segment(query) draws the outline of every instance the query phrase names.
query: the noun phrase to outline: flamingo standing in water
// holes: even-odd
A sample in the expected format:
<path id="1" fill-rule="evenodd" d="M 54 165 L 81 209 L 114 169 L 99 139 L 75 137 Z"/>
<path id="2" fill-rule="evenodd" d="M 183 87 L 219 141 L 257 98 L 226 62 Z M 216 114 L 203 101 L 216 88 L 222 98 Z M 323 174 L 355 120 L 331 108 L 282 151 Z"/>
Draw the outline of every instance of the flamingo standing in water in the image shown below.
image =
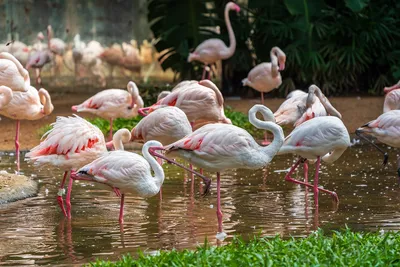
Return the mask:
<path id="1" fill-rule="evenodd" d="M 52 112 L 54 108 L 52 104 L 50 95 L 46 90 L 42 88 L 38 91 L 38 90 L 31 86 L 30 86 L 27 92 L 14 92 L 11 101 L 4 107 L 0 111 L 0 115 L 3 115 L 12 119 L 17 120 L 16 129 L 15 144 L 16 150 L 17 172 L 19 172 L 20 168 L 20 146 L 19 142 L 20 120 L 37 120 L 42 118 L 48 115 Z"/>
<path id="2" fill-rule="evenodd" d="M 143 107 L 143 101 L 139 94 L 139 90 L 134 82 L 130 81 L 127 86 L 127 90 L 117 89 L 110 89 L 104 90 L 91 97 L 85 101 L 81 104 L 72 107 L 72 111 L 79 112 L 88 112 L 96 115 L 110 121 L 110 130 L 109 139 L 112 140 L 112 134 L 113 120 L 117 118 L 130 118 L 134 117 L 138 115 L 138 109 Z"/>
<path id="3" fill-rule="evenodd" d="M 219 60 L 224 60 L 230 58 L 234 54 L 236 46 L 236 41 L 229 17 L 229 11 L 234 9 L 237 13 L 240 12 L 240 7 L 236 4 L 232 2 L 228 2 L 225 7 L 224 18 L 225 16 L 225 23 L 227 27 L 229 37 L 230 45 L 228 48 L 223 41 L 216 38 L 208 39 L 199 44 L 196 48 L 194 52 L 189 54 L 187 61 L 189 62 L 196 61 L 200 61 L 205 65 L 202 76 L 202 81 L 204 78 L 210 79 L 209 74 L 206 76 L 206 68 L 209 64 L 213 64 Z"/>
<path id="4" fill-rule="evenodd" d="M 159 147 L 163 145 L 160 142 L 152 140 L 145 143 L 142 149 L 143 157 L 134 153 L 121 150 L 113 151 L 103 154 L 102 156 L 71 174 L 72 180 L 82 180 L 98 182 L 108 185 L 121 195 L 119 222 L 123 224 L 123 217 L 124 199 L 125 193 L 132 193 L 141 197 L 150 197 L 156 195 L 160 190 L 164 180 L 164 173 L 162 168 L 150 154 L 152 147 Z M 116 134 L 120 132 L 126 136 L 129 141 L 131 133 L 126 129 L 120 129 Z M 194 171 L 191 172 L 200 176 L 206 182 L 207 186 L 206 193 L 210 184 L 210 180 Z M 178 163 L 173 163 L 187 170 L 187 168 Z M 155 174 L 154 178 L 151 174 L 151 170 Z"/>
<path id="5" fill-rule="evenodd" d="M 172 92 L 152 106 L 138 110 L 141 115 L 146 115 L 145 111 L 151 112 L 161 105 L 174 106 L 180 108 L 186 115 L 189 121 L 193 124 L 198 120 L 206 121 L 210 123 L 215 123 L 217 122 L 231 124 L 231 120 L 225 116 L 223 107 L 224 101 L 223 97 L 217 86 L 209 80 L 203 80 L 199 82 L 193 81 L 185 81 L 176 86 Z"/>
<path id="6" fill-rule="evenodd" d="M 280 72 L 285 69 L 286 56 L 284 52 L 278 47 L 273 47 L 270 52 L 271 62 L 266 63 L 262 63 L 256 66 L 249 72 L 248 77 L 242 80 L 243 85 L 251 87 L 257 91 L 261 92 L 261 104 L 264 105 L 264 92 L 269 92 L 279 87 L 282 83 L 282 78 Z M 265 131 L 263 144 L 266 145 L 270 143 L 267 139 L 267 135 Z"/>
<path id="7" fill-rule="evenodd" d="M 384 92 L 386 93 L 383 110 L 384 113 L 389 111 L 391 110 L 395 110 L 400 109 L 400 89 L 400 80 L 398 83 L 390 87 L 386 87 L 384 88 Z"/>
<path id="8" fill-rule="evenodd" d="M 168 157 L 181 157 L 191 163 L 207 170 L 217 172 L 217 206 L 218 232 L 222 234 L 222 216 L 220 198 L 220 172 L 226 169 L 235 168 L 258 169 L 264 167 L 271 161 L 282 145 L 284 137 L 282 128 L 274 123 L 273 113 L 266 107 L 262 105 L 255 105 L 249 111 L 249 120 L 251 124 L 260 129 L 270 130 L 274 135 L 273 142 L 267 147 L 259 146 L 252 136 L 248 132 L 243 129 L 233 125 L 219 124 L 208 124 L 198 129 L 180 140 L 165 147 L 154 148 L 149 152 L 154 155 L 170 162 L 175 162 L 166 157 L 157 153 L 156 150 L 165 150 Z M 266 121 L 262 121 L 256 118 L 256 112 L 260 112 Z"/>
<path id="9" fill-rule="evenodd" d="M 366 138 L 363 134 L 370 135 L 374 137 L 379 141 L 392 147 L 400 148 L 400 110 L 391 110 L 386 112 L 381 115 L 376 119 L 365 124 L 356 130 L 356 134 L 373 145 L 376 148 L 384 155 L 383 165 L 386 165 L 388 160 L 388 154 L 376 145 Z M 398 156 L 397 162 L 398 166 L 398 170 L 397 171 L 400 184 L 400 156 Z"/>
<path id="10" fill-rule="evenodd" d="M 314 199 L 316 207 L 318 207 L 318 192 L 321 191 L 328 193 L 338 202 L 337 193 L 318 187 L 319 171 L 321 159 L 328 163 L 332 163 L 338 159 L 350 145 L 350 137 L 348 132 L 342 121 L 338 118 L 333 116 L 325 116 L 311 119 L 299 125 L 286 137 L 284 142 L 278 153 L 279 154 L 283 154 L 292 153 L 300 156 L 300 158 L 292 167 L 285 177 L 285 180 L 295 183 L 304 185 L 308 187 L 313 187 L 314 191 Z M 300 163 L 310 159 L 311 160 L 316 159 L 316 172 L 313 186 L 306 181 L 304 182 L 293 179 L 291 176 Z M 308 167 L 304 169 L 308 171 Z"/>
<path id="11" fill-rule="evenodd" d="M 64 170 L 64 175 L 58 192 L 57 201 L 63 213 L 67 217 L 71 217 L 71 205 L 70 201 L 72 185 L 72 179 L 69 180 L 68 191 L 66 198 L 66 203 L 67 211 L 65 210 L 62 197 L 65 191 L 64 186 L 69 171 L 78 169 L 94 160 L 107 151 L 105 140 L 101 130 L 84 119 L 76 115 L 73 117 L 57 117 L 56 122 L 52 123 L 52 129 L 43 135 L 42 139 L 45 138 L 39 145 L 33 148 L 26 154 L 26 158 L 37 166 L 44 167 L 56 167 Z"/>

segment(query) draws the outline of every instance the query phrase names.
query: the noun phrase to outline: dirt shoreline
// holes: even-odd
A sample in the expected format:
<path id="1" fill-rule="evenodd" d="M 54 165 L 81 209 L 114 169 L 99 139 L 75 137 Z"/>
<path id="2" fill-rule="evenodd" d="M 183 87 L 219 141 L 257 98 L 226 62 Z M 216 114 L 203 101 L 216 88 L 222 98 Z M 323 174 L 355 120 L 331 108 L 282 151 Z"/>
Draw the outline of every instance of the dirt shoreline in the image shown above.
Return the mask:
<path id="1" fill-rule="evenodd" d="M 40 143 L 40 137 L 38 133 L 38 129 L 55 121 L 56 116 L 65 116 L 72 115 L 71 106 L 82 102 L 93 94 L 84 93 L 76 94 L 70 93 L 66 94 L 60 93 L 52 93 L 52 100 L 55 108 L 52 114 L 45 118 L 35 121 L 21 121 L 20 136 L 20 146 L 21 150 L 28 150 Z M 376 118 L 382 113 L 383 103 L 383 97 L 333 97 L 329 99 L 334 106 L 342 113 L 344 123 L 351 134 L 361 125 Z M 16 122 L 3 116 L 0 122 L 2 131 L 0 131 L 0 150 L 14 150 L 15 144 L 14 142 Z M 247 99 L 239 100 L 227 98 L 225 104 L 230 106 L 235 110 L 247 113 L 251 106 L 261 102 L 257 99 Z M 266 98 L 266 105 L 274 112 L 284 100 L 283 98 Z M 94 117 L 89 114 L 80 114 L 85 117 Z"/>

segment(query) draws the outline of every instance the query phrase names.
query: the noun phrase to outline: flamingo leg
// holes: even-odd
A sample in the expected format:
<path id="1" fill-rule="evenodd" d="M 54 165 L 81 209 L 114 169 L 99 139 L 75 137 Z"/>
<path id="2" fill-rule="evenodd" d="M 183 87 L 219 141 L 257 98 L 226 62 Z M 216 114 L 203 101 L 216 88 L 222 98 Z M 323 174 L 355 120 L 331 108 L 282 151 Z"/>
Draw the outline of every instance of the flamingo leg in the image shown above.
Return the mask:
<path id="1" fill-rule="evenodd" d="M 73 180 L 71 177 L 70 177 L 68 185 L 68 188 L 66 196 L 66 202 L 67 216 L 70 220 L 71 218 L 71 195 L 73 183 L 74 178 Z"/>
<path id="2" fill-rule="evenodd" d="M 292 167 L 285 177 L 285 180 L 291 182 L 298 184 L 305 185 L 305 186 L 314 188 L 314 185 L 312 185 L 308 183 L 300 181 L 297 180 L 292 178 L 291 176 L 302 160 L 301 157 Z M 318 191 L 319 190 L 326 193 L 331 195 L 337 203 L 339 200 L 337 195 L 335 192 L 324 189 L 325 188 L 318 187 Z"/>
<path id="3" fill-rule="evenodd" d="M 218 222 L 218 233 L 222 233 L 222 214 L 223 216 L 221 209 L 220 191 L 220 172 L 217 172 L 217 213 L 216 211 Z"/>
<path id="4" fill-rule="evenodd" d="M 60 185 L 57 198 L 57 201 L 65 217 L 67 217 L 67 214 L 63 203 L 63 199 L 62 197 L 65 192 L 64 187 L 65 181 L 68 174 L 68 171 L 65 171 L 64 174 L 63 179 Z"/>
<path id="5" fill-rule="evenodd" d="M 318 155 L 316 165 L 316 169 L 314 181 L 314 200 L 316 209 L 318 209 L 319 205 L 318 200 L 318 195 L 319 191 L 318 186 L 318 180 L 319 176 L 320 162 L 321 159 Z"/>
<path id="6" fill-rule="evenodd" d="M 203 196 L 207 195 L 209 191 L 211 183 L 211 180 L 203 175 L 193 170 L 191 170 L 185 166 L 173 160 L 172 160 L 157 152 L 155 151 L 160 150 L 164 150 L 164 148 L 162 147 L 153 147 L 149 148 L 149 153 L 154 156 L 157 157 L 161 158 L 167 161 L 168 162 L 173 164 L 192 173 L 193 173 L 202 179 L 206 186 L 205 190 L 204 191 Z"/>
<path id="7" fill-rule="evenodd" d="M 119 221 L 120 224 L 123 224 L 123 215 L 124 203 L 124 199 L 125 195 L 123 193 L 121 196 L 120 208 Z"/>
<path id="8" fill-rule="evenodd" d="M 157 158 L 157 161 L 160 166 L 164 165 L 163 164 L 163 160 L 161 158 Z M 160 187 L 159 196 L 159 200 L 162 201 L 162 186 Z"/>
<path id="9" fill-rule="evenodd" d="M 307 183 L 308 183 L 308 163 L 306 159 L 303 164 L 304 174 L 304 182 Z"/>
<path id="10" fill-rule="evenodd" d="M 109 141 L 112 141 L 113 137 L 113 119 L 110 119 L 110 130 L 109 137 Z"/>
<path id="11" fill-rule="evenodd" d="M 37 68 L 35 69 L 36 75 L 36 83 L 39 87 L 41 84 L 41 68 Z"/>
<path id="12" fill-rule="evenodd" d="M 398 156 L 397 161 L 398 171 L 397 169 L 398 178 L 399 186 L 400 184 L 400 156 Z"/>
<path id="13" fill-rule="evenodd" d="M 20 120 L 17 120 L 16 127 L 15 145 L 16 149 L 16 155 L 17 173 L 19 173 L 20 169 L 20 149 L 19 138 L 20 124 Z"/>

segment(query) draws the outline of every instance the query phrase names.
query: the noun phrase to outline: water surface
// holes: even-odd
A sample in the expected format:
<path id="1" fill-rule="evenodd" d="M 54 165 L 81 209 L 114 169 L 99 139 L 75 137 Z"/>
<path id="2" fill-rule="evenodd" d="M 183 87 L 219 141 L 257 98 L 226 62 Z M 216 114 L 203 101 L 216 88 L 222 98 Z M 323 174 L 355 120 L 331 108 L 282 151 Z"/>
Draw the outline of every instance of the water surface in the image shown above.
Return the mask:
<path id="1" fill-rule="evenodd" d="M 56 201 L 58 187 L 62 179 L 62 172 L 55 169 L 47 169 L 39 171 L 24 163 L 22 165 L 23 172 L 39 182 L 40 191 L 37 197 L 0 206 L 0 265 L 8 266 L 23 265 L 42 265 L 59 266 L 86 263 L 97 258 L 115 260 L 123 253 L 135 253 L 140 249 L 151 254 L 159 249 L 192 248 L 204 242 L 206 237 L 211 244 L 224 244 L 231 241 L 232 237 L 239 234 L 247 238 L 257 234 L 264 236 L 305 236 L 318 227 L 327 230 L 335 230 L 347 226 L 355 230 L 375 231 L 400 230 L 400 200 L 399 187 L 396 176 L 396 158 L 397 150 L 390 149 L 389 165 L 383 169 L 381 165 L 382 157 L 369 146 L 356 145 L 348 149 L 338 161 L 330 165 L 322 164 L 320 176 L 320 185 L 337 192 L 341 203 L 336 206 L 329 195 L 320 193 L 318 211 L 314 210 L 312 190 L 307 190 L 301 186 L 284 181 L 285 172 L 291 165 L 295 158 L 289 155 L 276 157 L 267 169 L 254 171 L 242 170 L 230 170 L 222 174 L 222 195 L 223 227 L 228 236 L 223 242 L 217 241 L 216 197 L 215 174 L 205 173 L 213 178 L 212 194 L 201 198 L 199 179 L 192 186 L 190 177 L 176 167 L 169 165 L 165 166 L 166 178 L 163 188 L 163 198 L 161 203 L 158 196 L 149 199 L 127 196 L 125 202 L 125 223 L 121 227 L 118 222 L 119 208 L 119 200 L 106 186 L 82 182 L 74 182 L 72 204 L 72 220 L 64 219 Z M 14 168 L 14 156 L 6 153 L 1 156 L 0 168 L 12 172 Z M 315 167 L 310 163 L 309 175 L 311 182 L 314 175 Z M 301 167 L 295 176 L 299 179 L 304 179 Z"/>

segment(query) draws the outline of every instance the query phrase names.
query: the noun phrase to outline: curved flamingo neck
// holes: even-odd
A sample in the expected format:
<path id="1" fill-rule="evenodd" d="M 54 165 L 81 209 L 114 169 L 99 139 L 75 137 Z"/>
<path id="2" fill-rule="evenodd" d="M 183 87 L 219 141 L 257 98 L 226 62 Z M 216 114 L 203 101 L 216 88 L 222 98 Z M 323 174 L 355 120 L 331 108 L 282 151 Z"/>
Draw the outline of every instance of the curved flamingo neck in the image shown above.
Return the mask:
<path id="1" fill-rule="evenodd" d="M 157 188 L 160 189 L 164 181 L 165 176 L 164 173 L 163 169 L 159 163 L 156 160 L 149 152 L 149 148 L 152 147 L 162 147 L 161 143 L 157 141 L 147 141 L 143 146 L 142 151 L 143 157 L 147 160 L 151 167 L 154 172 L 155 176 L 153 177 L 152 177 Z"/>
<path id="2" fill-rule="evenodd" d="M 122 144 L 129 142 L 131 138 L 131 134 L 129 130 L 123 128 L 123 129 L 118 130 L 114 135 L 112 141 L 115 150 L 124 150 L 124 145 Z"/>
<path id="3" fill-rule="evenodd" d="M 315 85 L 311 85 L 309 88 L 309 95 L 307 99 L 307 108 L 309 104 L 309 98 L 313 97 L 314 93 L 316 95 L 326 110 L 330 115 L 335 116 L 341 119 L 342 117 L 339 111 L 335 109 L 329 101 L 325 96 L 320 89 L 320 88 Z"/>
<path id="4" fill-rule="evenodd" d="M 41 88 L 38 92 L 40 100 L 42 103 L 44 107 L 43 110 L 44 115 L 48 115 L 53 111 L 54 107 L 52 104 L 51 98 L 48 92 L 43 88 Z"/>
<path id="5" fill-rule="evenodd" d="M 230 2 L 226 5 L 224 13 L 226 27 L 227 27 L 229 38 L 229 43 L 230 41 L 229 47 L 227 47 L 226 51 L 222 51 L 222 59 L 226 59 L 231 57 L 234 53 L 236 48 L 236 41 L 229 16 L 229 11 L 232 9 L 234 9 L 235 4 Z"/>
<path id="6" fill-rule="evenodd" d="M 265 147 L 259 147 L 262 152 L 268 159 L 270 161 L 279 150 L 283 144 L 284 138 L 283 130 L 279 125 L 275 124 L 275 119 L 273 113 L 268 108 L 263 105 L 254 105 L 249 111 L 249 120 L 252 125 L 259 129 L 267 130 L 272 132 L 274 137 L 273 142 L 269 145 Z M 256 116 L 257 112 L 261 113 L 265 121 L 259 120 Z"/>
<path id="7" fill-rule="evenodd" d="M 14 56 L 7 52 L 4 52 L 0 53 L 0 58 L 9 60 L 14 63 L 18 70 L 18 71 L 23 78 L 24 78 L 25 84 L 30 85 L 30 80 L 29 73 L 22 65 Z M 26 91 L 28 90 L 27 88 Z"/>

